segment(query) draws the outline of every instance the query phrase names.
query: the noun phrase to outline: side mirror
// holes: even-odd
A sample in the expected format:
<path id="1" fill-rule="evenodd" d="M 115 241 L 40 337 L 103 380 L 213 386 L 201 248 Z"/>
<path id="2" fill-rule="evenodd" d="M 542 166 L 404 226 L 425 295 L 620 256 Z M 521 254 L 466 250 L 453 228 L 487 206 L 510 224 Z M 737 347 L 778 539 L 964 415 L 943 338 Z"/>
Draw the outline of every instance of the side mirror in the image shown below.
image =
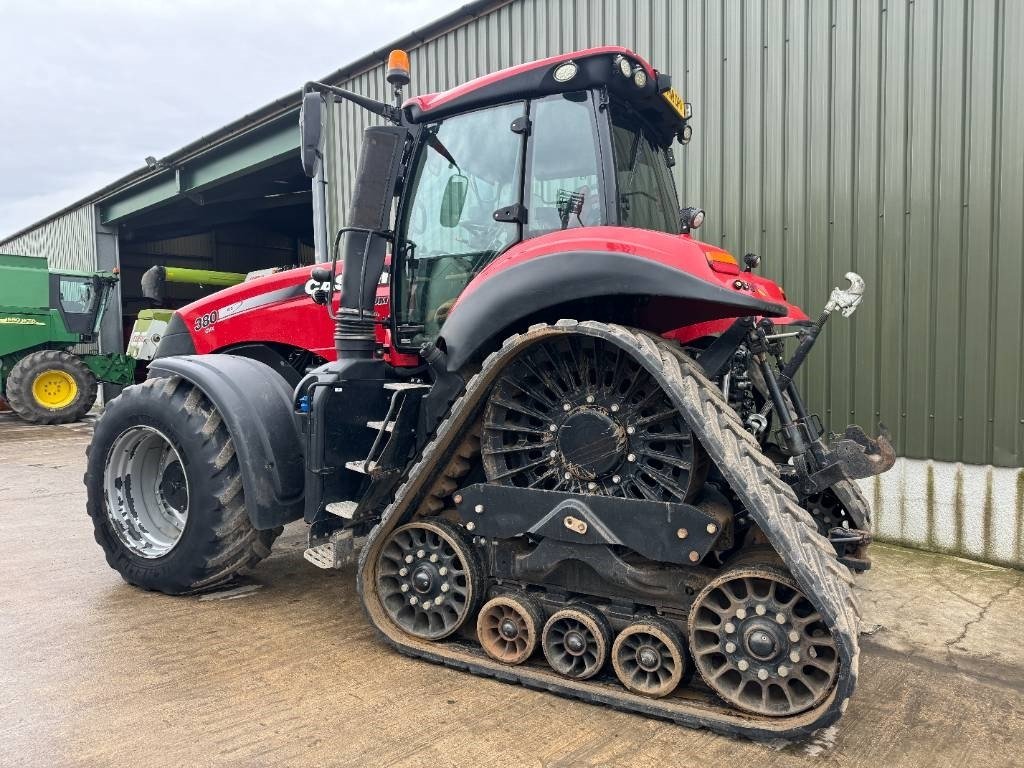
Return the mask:
<path id="1" fill-rule="evenodd" d="M 455 228 L 460 222 L 468 191 L 468 178 L 460 173 L 450 177 L 445 187 L 440 214 L 440 225 L 446 228 Z"/>
<path id="2" fill-rule="evenodd" d="M 319 93 L 311 91 L 303 94 L 299 120 L 300 134 L 300 156 L 303 169 L 307 177 L 313 178 L 319 169 L 322 154 L 324 101 Z"/>

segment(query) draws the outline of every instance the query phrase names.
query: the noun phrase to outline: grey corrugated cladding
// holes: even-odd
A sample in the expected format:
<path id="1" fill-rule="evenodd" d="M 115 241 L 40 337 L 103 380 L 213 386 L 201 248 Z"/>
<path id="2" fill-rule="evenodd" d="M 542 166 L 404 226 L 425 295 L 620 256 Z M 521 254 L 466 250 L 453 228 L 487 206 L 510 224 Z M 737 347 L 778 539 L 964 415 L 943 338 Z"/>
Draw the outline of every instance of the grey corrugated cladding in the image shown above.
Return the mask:
<path id="1" fill-rule="evenodd" d="M 0 248 L 1 252 L 48 258 L 49 267 L 56 269 L 95 270 L 96 266 L 95 230 L 93 208 L 92 204 L 86 204 L 4 243 Z"/>
<path id="2" fill-rule="evenodd" d="M 694 106 L 694 140 L 676 154 L 682 201 L 707 208 L 707 221 L 699 236 L 739 255 L 750 250 L 763 255 L 763 272 L 779 280 L 793 299 L 814 315 L 848 268 L 861 273 L 868 283 L 867 299 L 852 321 L 834 320 L 808 366 L 802 386 L 831 428 L 885 421 L 902 456 L 1014 466 L 1024 463 L 1024 69 L 1024 2 L 996 1 L 712 0 L 518 0 L 411 50 L 414 94 L 444 89 L 490 71 L 539 57 L 600 44 L 625 44 L 674 77 L 675 86 Z M 331 158 L 332 191 L 340 211 L 355 165 L 365 113 L 346 107 L 337 123 L 341 150 Z M 387 98 L 381 67 L 346 80 L 346 88 Z"/>

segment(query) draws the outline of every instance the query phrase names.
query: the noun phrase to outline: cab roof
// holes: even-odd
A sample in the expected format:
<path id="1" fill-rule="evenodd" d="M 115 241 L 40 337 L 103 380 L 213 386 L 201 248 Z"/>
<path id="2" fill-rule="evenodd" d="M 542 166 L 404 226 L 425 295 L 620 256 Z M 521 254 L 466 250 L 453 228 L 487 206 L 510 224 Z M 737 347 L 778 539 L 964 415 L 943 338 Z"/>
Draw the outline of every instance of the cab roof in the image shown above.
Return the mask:
<path id="1" fill-rule="evenodd" d="M 602 46 L 563 54 L 514 66 L 470 80 L 446 91 L 408 98 L 403 105 L 404 116 L 411 123 L 433 122 L 452 115 L 506 102 L 605 86 L 613 96 L 627 101 L 645 116 L 667 145 L 682 131 L 685 121 L 662 95 L 670 86 L 670 77 L 654 69 L 647 61 L 629 49 L 621 46 Z M 643 70 L 647 81 L 639 87 L 632 77 L 623 76 L 618 66 L 625 57 L 632 71 Z M 554 78 L 554 72 L 569 61 L 576 65 L 575 75 L 560 82 Z"/>

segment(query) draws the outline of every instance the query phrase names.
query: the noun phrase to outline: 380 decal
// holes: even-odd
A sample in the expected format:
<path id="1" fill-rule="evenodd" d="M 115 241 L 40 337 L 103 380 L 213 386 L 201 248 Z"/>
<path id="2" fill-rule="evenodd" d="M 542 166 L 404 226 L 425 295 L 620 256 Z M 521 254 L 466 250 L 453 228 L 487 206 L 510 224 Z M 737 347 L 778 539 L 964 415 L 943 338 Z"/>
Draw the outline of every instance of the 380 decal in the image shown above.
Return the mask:
<path id="1" fill-rule="evenodd" d="M 199 331 L 212 325 L 218 320 L 218 310 L 214 310 L 196 318 L 194 322 L 194 330 Z"/>

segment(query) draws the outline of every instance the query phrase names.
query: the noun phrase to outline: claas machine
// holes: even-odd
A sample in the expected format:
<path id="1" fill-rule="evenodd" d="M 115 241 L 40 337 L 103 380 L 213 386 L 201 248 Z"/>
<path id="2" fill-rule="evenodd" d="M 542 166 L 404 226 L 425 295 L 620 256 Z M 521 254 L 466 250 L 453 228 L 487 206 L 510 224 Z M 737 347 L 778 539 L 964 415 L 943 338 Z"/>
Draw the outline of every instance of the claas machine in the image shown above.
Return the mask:
<path id="1" fill-rule="evenodd" d="M 405 99 L 408 58 L 396 51 L 386 73 L 395 97 L 390 104 L 315 82 L 304 89 L 300 122 L 303 166 L 314 179 L 322 173 L 325 105 L 347 99 L 382 119 L 365 130 L 347 223 L 334 234 L 330 261 L 315 266 L 307 280 L 333 334 L 330 361 L 302 372 L 295 386 L 265 361 L 232 354 L 188 354 L 225 319 L 217 298 L 177 316 L 176 336 L 151 363 L 147 382 L 124 390 L 98 421 L 87 461 L 88 510 L 108 563 L 133 585 L 174 595 L 213 589 L 266 556 L 283 525 L 301 518 L 308 524 L 307 560 L 322 568 L 352 568 L 367 620 L 399 652 L 451 667 L 677 723 L 756 738 L 795 737 L 834 722 L 848 706 L 858 671 L 858 614 L 852 575 L 868 567 L 869 508 L 853 481 L 885 471 L 894 462 L 890 442 L 853 426 L 832 435 L 807 408 L 793 379 L 831 315 L 853 313 L 865 288 L 852 272 L 814 320 L 789 301 L 781 287 L 755 273 L 757 257 L 735 257 L 693 237 L 704 213 L 677 203 L 671 168 L 690 137 L 690 107 L 671 86 L 671 78 L 625 47 L 599 47 L 516 66 L 434 94 Z M 260 298 L 227 313 L 259 333 Z"/>

